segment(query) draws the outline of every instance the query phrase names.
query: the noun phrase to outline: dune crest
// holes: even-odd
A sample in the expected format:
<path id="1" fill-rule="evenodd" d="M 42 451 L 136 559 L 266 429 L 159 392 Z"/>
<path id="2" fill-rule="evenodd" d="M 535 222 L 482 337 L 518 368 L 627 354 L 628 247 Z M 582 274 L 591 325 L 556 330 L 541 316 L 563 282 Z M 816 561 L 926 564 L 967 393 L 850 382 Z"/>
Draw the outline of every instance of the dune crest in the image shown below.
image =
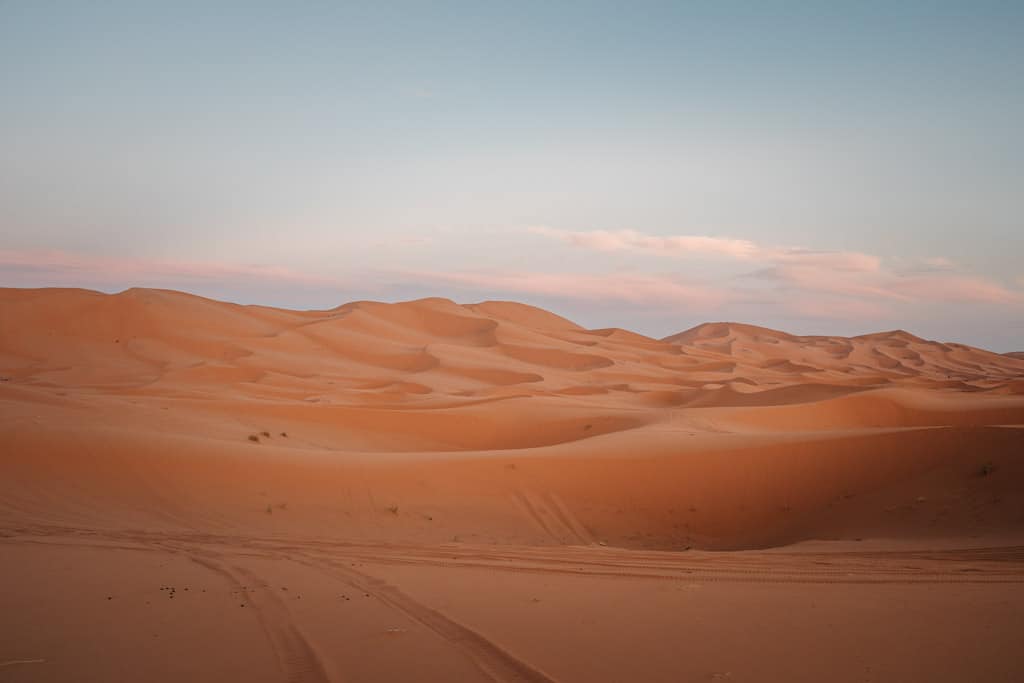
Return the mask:
<path id="1" fill-rule="evenodd" d="M 70 523 L 130 520 L 141 526 L 172 523 L 182 505 L 231 528 L 313 528 L 339 536 L 455 536 L 524 543 L 593 543 L 660 548 L 765 546 L 844 533 L 952 534 L 1016 530 L 1024 510 L 1024 494 L 1010 486 L 1022 467 L 1011 458 L 1024 436 L 1024 360 L 962 345 L 928 341 L 899 330 L 855 337 L 803 336 L 737 323 L 710 323 L 658 340 L 617 328 L 587 330 L 553 313 L 514 302 L 456 303 L 439 297 L 402 303 L 354 302 L 323 311 L 297 311 L 224 303 L 174 291 L 134 289 L 116 294 L 55 290 L 0 290 L 0 399 L 9 448 L 5 451 L 6 495 L 0 515 L 10 520 L 38 513 Z M 885 513 L 864 511 L 843 496 L 911 497 L 910 490 L 944 491 L 962 476 L 960 497 L 945 502 L 941 519 L 926 511 L 884 525 Z M 996 483 L 967 475 L 986 466 L 1000 468 L 1000 501 L 968 515 L 970 503 Z M 53 488 L 57 470 L 76 484 L 44 506 L 25 493 Z M 289 515 L 267 516 L 261 490 L 289 500 Z M 380 516 L 394 504 L 404 512 L 382 529 Z M 161 492 L 150 505 L 137 498 L 138 490 Z M 752 489 L 739 486 L 749 476 L 763 483 Z M 556 500 L 539 510 L 527 501 Z"/>

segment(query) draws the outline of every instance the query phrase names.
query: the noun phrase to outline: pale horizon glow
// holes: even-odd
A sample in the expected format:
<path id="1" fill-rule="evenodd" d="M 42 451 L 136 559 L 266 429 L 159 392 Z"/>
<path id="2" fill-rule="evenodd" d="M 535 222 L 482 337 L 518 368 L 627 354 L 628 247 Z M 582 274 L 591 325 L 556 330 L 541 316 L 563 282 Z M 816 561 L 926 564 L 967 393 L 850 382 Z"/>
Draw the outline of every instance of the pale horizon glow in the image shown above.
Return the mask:
<path id="1" fill-rule="evenodd" d="M 280 6 L 269 3 L 0 3 L 0 149 L 0 287 L 76 286 L 112 292 L 140 285 L 169 288 L 232 301 L 310 309 L 362 299 L 391 301 L 440 296 L 464 302 L 506 298 L 538 305 L 590 327 L 622 327 L 660 338 L 706 321 L 733 320 L 804 334 L 860 334 L 892 328 L 1004 352 L 1024 349 L 1024 69 L 1024 4 L 906 1 L 821 7 L 781 1 L 747 6 L 707 2 L 560 7 L 546 3 L 485 6 L 469 3 Z"/>

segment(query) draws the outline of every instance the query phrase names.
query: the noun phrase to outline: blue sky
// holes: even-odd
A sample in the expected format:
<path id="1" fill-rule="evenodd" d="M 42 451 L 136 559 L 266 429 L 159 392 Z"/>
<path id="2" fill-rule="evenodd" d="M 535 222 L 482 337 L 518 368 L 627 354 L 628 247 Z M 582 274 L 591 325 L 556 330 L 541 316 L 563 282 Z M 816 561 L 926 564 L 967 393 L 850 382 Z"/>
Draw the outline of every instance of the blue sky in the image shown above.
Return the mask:
<path id="1" fill-rule="evenodd" d="M 921 335 L 1009 350 L 1024 348 L 1024 134 L 1024 2 L 284 3 L 0 2 L 0 286 L 74 285 L 113 291 L 136 285 L 171 287 L 231 300 L 308 308 L 364 298 L 394 300 L 437 295 L 467 301 L 501 297 L 539 304 L 592 326 L 622 325 L 660 337 L 706 320 L 741 320 L 802 333 L 859 333 L 902 326 Z"/>

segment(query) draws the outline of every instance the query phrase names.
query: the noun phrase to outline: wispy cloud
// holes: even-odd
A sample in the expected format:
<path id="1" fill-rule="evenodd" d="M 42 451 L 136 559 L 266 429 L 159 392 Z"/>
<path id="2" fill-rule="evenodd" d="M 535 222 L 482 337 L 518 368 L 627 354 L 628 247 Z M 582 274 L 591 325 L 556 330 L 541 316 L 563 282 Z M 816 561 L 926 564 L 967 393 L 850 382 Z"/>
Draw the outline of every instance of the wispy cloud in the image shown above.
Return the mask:
<path id="1" fill-rule="evenodd" d="M 696 235 L 654 236 L 631 230 L 605 231 L 566 231 L 543 226 L 531 226 L 529 232 L 574 246 L 609 252 L 620 251 L 634 251 L 677 256 L 716 256 L 752 262 L 773 262 L 815 266 L 854 271 L 873 271 L 879 268 L 880 260 L 872 255 L 856 252 L 810 250 L 803 248 L 762 246 L 750 240 Z"/>
<path id="2" fill-rule="evenodd" d="M 105 284 L 130 286 L 145 283 L 191 283 L 234 281 L 274 281 L 317 286 L 337 286 L 342 284 L 340 280 L 300 272 L 274 265 L 190 261 L 136 257 L 111 257 L 52 250 L 0 250 L 0 274 L 10 285 L 43 279 L 54 284 L 70 284 L 89 286 Z"/>
<path id="3" fill-rule="evenodd" d="M 857 273 L 875 273 L 881 269 L 881 259 L 876 256 L 858 252 L 836 251 L 819 251 L 797 248 L 787 249 L 763 249 L 760 254 L 762 259 L 786 266 L 821 269 Z"/>
<path id="4" fill-rule="evenodd" d="M 924 266 L 937 270 L 949 270 L 955 267 L 954 261 L 944 257 L 931 257 L 923 259 Z"/>
<path id="5" fill-rule="evenodd" d="M 528 229 L 532 233 L 559 240 L 571 245 L 605 251 L 622 251 L 629 250 L 659 252 L 677 254 L 694 254 L 717 255 L 743 259 L 755 259 L 760 249 L 756 244 L 747 240 L 699 236 L 652 236 L 630 230 L 608 231 L 565 231 L 542 226 L 534 226 Z"/>
<path id="6" fill-rule="evenodd" d="M 988 279 L 959 272 L 952 261 L 943 257 L 930 257 L 913 261 L 901 260 L 887 267 L 881 257 L 863 252 L 817 250 L 800 247 L 785 247 L 761 245 L 749 240 L 691 235 L 653 236 L 630 230 L 616 231 L 567 231 L 544 227 L 531 227 L 530 232 L 573 246 L 607 252 L 628 251 L 677 256 L 706 256 L 723 257 L 761 267 L 748 273 L 747 278 L 773 283 L 785 291 L 800 291 L 814 295 L 832 295 L 867 301 L 902 303 L 925 302 L 943 302 L 1024 305 L 1024 293 Z"/>
<path id="7" fill-rule="evenodd" d="M 538 295 L 547 297 L 594 301 L 608 301 L 646 306 L 677 306 L 703 310 L 724 304 L 733 296 L 729 291 L 716 287 L 686 282 L 678 278 L 662 275 L 644 275 L 628 273 L 617 273 L 598 275 L 584 274 L 528 272 L 458 272 L 404 271 L 403 275 L 413 280 L 445 283 L 468 289 Z"/>
<path id="8" fill-rule="evenodd" d="M 375 244 L 379 247 L 395 247 L 399 248 L 418 247 L 428 246 L 434 242 L 434 238 L 429 236 L 408 235 L 394 237 L 382 240 Z"/>
<path id="9" fill-rule="evenodd" d="M 851 321 L 877 321 L 885 320 L 895 317 L 893 311 L 882 302 L 852 298 L 844 296 L 836 296 L 817 294 L 796 293 L 780 300 L 778 308 L 785 316 L 809 319 Z"/>
<path id="10" fill-rule="evenodd" d="M 1024 303 L 1024 292 L 1011 290 L 1000 284 L 984 278 L 953 274 L 936 274 L 930 275 L 891 278 L 888 285 L 891 289 L 908 297 L 922 301 L 1019 305 Z"/>
<path id="11" fill-rule="evenodd" d="M 775 267 L 754 273 L 758 279 L 774 281 L 785 288 L 796 289 L 814 293 L 825 293 L 903 303 L 924 302 L 940 302 L 1002 304 L 1024 304 L 1024 294 L 987 279 L 944 272 L 928 274 L 904 274 L 882 271 L 869 275 L 843 273 L 820 268 L 796 267 Z"/>
<path id="12" fill-rule="evenodd" d="M 749 277 L 775 284 L 785 289 L 794 289 L 821 294 L 825 293 L 855 297 L 902 300 L 907 301 L 908 297 L 886 287 L 883 279 L 874 271 L 869 271 L 870 276 L 866 276 L 863 271 L 853 271 L 827 268 L 819 265 L 777 265 L 750 273 Z"/>

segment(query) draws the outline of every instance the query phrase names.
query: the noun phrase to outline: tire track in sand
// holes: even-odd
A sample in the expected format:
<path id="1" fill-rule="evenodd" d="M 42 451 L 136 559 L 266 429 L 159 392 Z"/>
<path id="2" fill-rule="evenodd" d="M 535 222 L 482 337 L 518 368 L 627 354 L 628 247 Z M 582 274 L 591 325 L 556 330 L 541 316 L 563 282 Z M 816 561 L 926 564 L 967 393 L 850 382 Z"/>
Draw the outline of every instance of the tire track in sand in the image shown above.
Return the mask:
<path id="1" fill-rule="evenodd" d="M 161 548 L 185 555 L 192 561 L 224 577 L 242 595 L 245 602 L 254 607 L 258 619 L 284 672 L 287 683 L 332 683 L 318 655 L 305 637 L 294 624 L 287 606 L 271 591 L 260 588 L 267 583 L 245 568 L 225 562 L 219 554 L 209 551 L 184 548 L 173 545 L 158 543 Z"/>
<path id="2" fill-rule="evenodd" d="M 431 630 L 451 645 L 465 653 L 483 673 L 493 680 L 502 683 L 558 683 L 554 679 L 515 656 L 481 634 L 408 596 L 392 584 L 354 569 L 339 561 L 303 552 L 290 554 L 290 559 L 323 572 L 373 596 L 388 606 L 403 613 L 416 622 Z"/>
<path id="3" fill-rule="evenodd" d="M 593 545 L 593 540 L 589 534 L 558 497 L 551 493 L 535 494 L 525 491 L 520 491 L 514 494 L 514 500 L 518 505 L 540 528 L 544 533 L 559 544 Z"/>

